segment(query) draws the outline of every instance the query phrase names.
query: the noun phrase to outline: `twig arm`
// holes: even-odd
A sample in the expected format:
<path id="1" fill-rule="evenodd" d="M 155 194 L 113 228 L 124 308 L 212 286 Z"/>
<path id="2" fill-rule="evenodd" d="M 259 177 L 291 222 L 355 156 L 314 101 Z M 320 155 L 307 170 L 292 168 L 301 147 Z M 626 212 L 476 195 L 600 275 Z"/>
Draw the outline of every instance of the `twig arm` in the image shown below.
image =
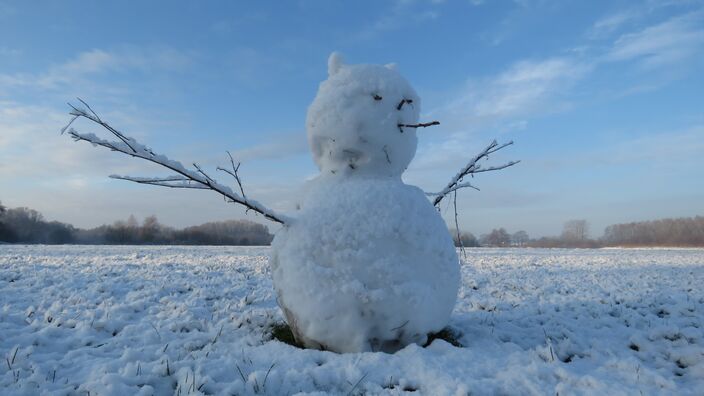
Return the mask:
<path id="1" fill-rule="evenodd" d="M 87 110 L 68 104 L 73 110 L 69 113 L 73 116 L 70 121 L 60 132 L 67 132 L 76 141 L 83 141 L 157 164 L 174 172 L 177 175 L 161 178 L 147 178 L 113 175 L 112 178 L 144 184 L 175 188 L 182 188 L 212 190 L 223 196 L 228 202 L 240 204 L 272 221 L 286 225 L 291 223 L 292 219 L 277 213 L 257 202 L 235 192 L 229 187 L 221 184 L 211 177 L 197 164 L 193 164 L 194 170 L 186 168 L 182 163 L 170 159 L 163 155 L 155 154 L 152 150 L 133 139 L 122 134 L 99 117 L 88 104 L 78 99 L 86 106 Z M 71 124 L 77 119 L 81 117 L 101 126 L 117 137 L 120 141 L 111 141 L 103 139 L 91 133 L 81 133 L 72 128 Z M 238 183 L 242 192 L 241 182 L 237 176 Z"/>
<path id="2" fill-rule="evenodd" d="M 513 141 L 500 145 L 494 140 L 483 150 L 469 161 L 451 180 L 441 192 L 429 194 L 435 197 L 433 201 L 433 206 L 438 206 L 441 201 L 449 194 L 456 191 L 461 188 L 468 187 L 479 189 L 468 183 L 461 183 L 464 177 L 477 173 L 500 170 L 515 165 L 521 161 L 511 161 L 502 165 L 493 167 L 483 168 L 481 166 L 478 162 L 483 159 L 487 159 L 489 155 L 513 144 Z"/>
<path id="3" fill-rule="evenodd" d="M 471 188 L 475 190 L 480 191 L 481 190 L 477 187 L 469 183 L 461 183 L 456 185 L 448 191 L 446 193 L 448 194 L 456 191 L 463 188 Z M 436 197 L 442 194 L 440 193 L 442 192 L 425 192 L 425 195 L 431 197 Z"/>

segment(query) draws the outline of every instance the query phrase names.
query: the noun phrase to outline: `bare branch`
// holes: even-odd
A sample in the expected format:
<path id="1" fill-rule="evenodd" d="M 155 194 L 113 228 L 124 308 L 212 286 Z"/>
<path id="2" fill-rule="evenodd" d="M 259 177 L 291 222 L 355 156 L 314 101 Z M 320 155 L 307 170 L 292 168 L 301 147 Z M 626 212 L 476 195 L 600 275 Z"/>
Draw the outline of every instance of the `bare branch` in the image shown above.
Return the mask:
<path id="1" fill-rule="evenodd" d="M 217 166 L 217 170 L 223 171 L 231 175 L 236 181 L 239 187 L 242 197 L 246 200 L 246 196 L 244 192 L 242 183 L 238 173 L 241 163 L 239 162 L 235 166 L 234 160 L 230 152 L 226 151 L 229 157 L 232 168 L 232 171 Z"/>
<path id="2" fill-rule="evenodd" d="M 469 183 L 460 183 L 455 186 L 445 193 L 447 194 L 451 193 L 463 188 L 471 188 L 475 190 L 480 191 L 481 190 L 477 187 Z M 441 192 L 434 193 L 432 192 L 425 192 L 426 197 L 427 196 L 437 196 L 441 195 Z"/>
<path id="3" fill-rule="evenodd" d="M 483 150 L 469 161 L 451 180 L 445 188 L 436 194 L 431 194 L 437 197 L 433 201 L 434 206 L 438 206 L 442 199 L 450 193 L 455 192 L 460 188 L 467 187 L 475 187 L 470 185 L 468 186 L 462 186 L 462 179 L 467 176 L 477 173 L 499 170 L 512 166 L 520 162 L 521 161 L 512 161 L 500 166 L 485 168 L 481 168 L 481 165 L 477 163 L 483 159 L 488 159 L 489 154 L 496 152 L 508 146 L 513 144 L 513 141 L 500 145 L 494 140 Z"/>
<path id="4" fill-rule="evenodd" d="M 68 134 L 76 141 L 86 141 L 96 146 L 100 146 L 134 157 L 154 163 L 173 171 L 177 175 L 160 178 L 145 178 L 113 175 L 112 178 L 131 181 L 138 183 L 174 188 L 181 188 L 211 190 L 220 194 L 229 202 L 240 204 L 272 221 L 283 224 L 290 224 L 292 219 L 279 214 L 257 202 L 236 193 L 230 188 L 217 182 L 204 171 L 197 164 L 193 164 L 195 170 L 187 169 L 182 163 L 170 159 L 163 155 L 155 154 L 152 150 L 133 139 L 125 136 L 100 118 L 86 103 L 79 99 L 89 110 L 78 108 L 69 103 L 72 109 L 70 113 L 73 117 L 67 126 L 63 128 L 62 132 L 68 130 Z M 111 141 L 103 139 L 91 133 L 80 133 L 69 126 L 80 116 L 101 126 L 117 137 L 120 141 Z"/>
<path id="5" fill-rule="evenodd" d="M 458 242 L 460 246 L 463 257 L 466 261 L 466 253 L 462 240 L 458 222 L 457 201 L 457 188 L 456 190 L 455 188 L 453 197 L 454 215 L 454 219 L 457 235 Z"/>
<path id="6" fill-rule="evenodd" d="M 65 132 L 71 125 L 74 121 L 80 117 L 79 115 L 73 115 L 73 116 L 69 122 L 61 129 L 60 133 L 63 135 Z M 70 103 L 69 104 L 70 106 Z"/>
<path id="7" fill-rule="evenodd" d="M 399 129 L 400 128 L 405 127 L 412 128 L 429 127 L 431 126 L 440 125 L 440 121 L 433 121 L 431 122 L 426 123 L 410 124 L 398 124 Z"/>
<path id="8" fill-rule="evenodd" d="M 473 174 L 491 171 L 499 170 L 507 168 L 516 164 L 520 163 L 520 160 L 516 161 L 511 161 L 503 165 L 494 167 L 485 168 L 477 167 L 477 168 L 473 173 L 472 171 Z"/>
<path id="9" fill-rule="evenodd" d="M 67 104 L 74 110 L 69 113 L 75 117 L 71 122 L 72 123 L 77 117 L 83 117 L 92 121 L 102 126 L 109 131 L 114 135 L 119 138 L 122 142 L 130 148 L 132 152 L 136 152 L 135 148 L 131 145 L 135 142 L 133 139 L 128 138 L 118 131 L 100 119 L 94 111 L 81 98 L 76 98 L 88 108 L 90 113 L 85 110 L 76 107 L 70 103 Z M 68 124 L 64 129 L 68 127 Z M 147 149 L 146 151 L 151 151 Z"/>
<path id="10" fill-rule="evenodd" d="M 114 179 L 130 181 L 143 184 L 173 188 L 195 189 L 208 190 L 209 188 L 198 184 L 194 184 L 192 180 L 180 176 L 176 176 L 163 178 L 148 178 L 114 175 L 110 175 L 109 177 Z"/>

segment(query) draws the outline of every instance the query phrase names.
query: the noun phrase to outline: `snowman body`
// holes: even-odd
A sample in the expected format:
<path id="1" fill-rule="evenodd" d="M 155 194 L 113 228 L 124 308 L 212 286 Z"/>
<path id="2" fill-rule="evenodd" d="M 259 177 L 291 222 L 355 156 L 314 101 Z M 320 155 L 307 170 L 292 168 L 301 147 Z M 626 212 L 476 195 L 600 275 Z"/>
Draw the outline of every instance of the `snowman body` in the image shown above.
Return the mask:
<path id="1" fill-rule="evenodd" d="M 412 87 L 392 67 L 372 65 L 343 65 L 339 56 L 333 54 L 329 61 L 329 79 L 323 82 L 308 112 L 307 130 L 310 147 L 321 174 L 309 182 L 294 221 L 279 231 L 272 242 L 271 265 L 277 300 L 297 340 L 307 347 L 343 352 L 382 351 L 393 352 L 411 343 L 425 343 L 428 333 L 440 331 L 447 323 L 456 300 L 460 277 L 457 254 L 445 223 L 420 189 L 403 183 L 401 176 L 415 154 L 417 140 L 415 128 L 404 127 L 418 122 L 420 101 Z"/>

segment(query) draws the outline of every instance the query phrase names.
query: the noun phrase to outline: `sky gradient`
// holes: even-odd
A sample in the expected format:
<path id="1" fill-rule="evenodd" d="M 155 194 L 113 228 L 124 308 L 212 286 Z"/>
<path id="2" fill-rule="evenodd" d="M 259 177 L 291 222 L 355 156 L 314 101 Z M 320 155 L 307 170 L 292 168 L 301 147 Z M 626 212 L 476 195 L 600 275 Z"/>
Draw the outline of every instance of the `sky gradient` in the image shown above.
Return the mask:
<path id="1" fill-rule="evenodd" d="M 0 1 L 0 200 L 9 207 L 29 206 L 49 218 L 88 228 L 134 215 L 141 218 L 154 213 L 165 224 L 181 227 L 220 219 L 247 218 L 267 224 L 265 220 L 226 203 L 213 192 L 170 190 L 108 179 L 109 173 L 142 176 L 167 175 L 160 168 L 60 136 L 59 129 L 69 120 L 67 102 L 81 96 L 112 125 L 156 150 L 186 163 L 197 162 L 210 169 L 227 164 L 227 149 L 239 160 L 247 194 L 278 210 L 290 210 L 303 183 L 318 173 L 309 153 L 304 130 L 306 110 L 326 72 L 328 54 L 340 50 L 348 63 L 395 63 L 422 98 L 422 120 L 439 119 L 441 126 L 419 131 L 419 150 L 403 179 L 428 191 L 440 190 L 466 161 L 493 139 L 516 142 L 490 159 L 495 164 L 518 158 L 522 163 L 504 171 L 479 175 L 474 182 L 482 191 L 462 190 L 458 197 L 460 227 L 479 235 L 499 226 L 537 236 L 558 234 L 566 219 L 587 218 L 596 237 L 609 224 L 704 213 L 704 1 L 389 1 L 205 2 L 187 1 L 153 2 Z M 76 125 L 83 132 L 101 132 L 85 123 Z M 443 206 L 443 214 L 449 221 L 452 210 Z"/>

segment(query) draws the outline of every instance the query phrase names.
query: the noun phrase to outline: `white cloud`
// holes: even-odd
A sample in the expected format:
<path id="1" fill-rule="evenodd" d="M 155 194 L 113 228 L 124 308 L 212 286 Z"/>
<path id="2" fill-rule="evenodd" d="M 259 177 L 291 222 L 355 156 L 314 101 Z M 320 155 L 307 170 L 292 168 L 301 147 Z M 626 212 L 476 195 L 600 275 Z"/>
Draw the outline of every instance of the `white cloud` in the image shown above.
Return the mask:
<path id="1" fill-rule="evenodd" d="M 620 29 L 629 22 L 643 15 L 642 9 L 629 9 L 605 16 L 594 23 L 588 33 L 589 38 L 601 38 L 609 35 Z"/>
<path id="2" fill-rule="evenodd" d="M 69 115 L 49 107 L 33 105 L 29 106 L 5 101 L 0 103 L 0 177 L 6 182 L 25 180 L 42 181 L 48 179 L 61 182 L 72 180 L 75 187 L 76 174 L 87 177 L 104 178 L 107 173 L 122 173 L 141 172 L 146 169 L 154 169 L 135 161 L 126 161 L 107 151 L 97 150 L 86 144 L 75 143 L 66 135 L 61 135 L 60 130 L 69 120 Z M 122 115 L 120 119 L 129 121 L 130 116 Z"/>
<path id="3" fill-rule="evenodd" d="M 281 159 L 290 156 L 309 152 L 305 132 L 297 132 L 288 134 L 271 136 L 266 143 L 231 152 L 235 159 L 243 162 L 254 160 L 271 159 Z"/>
<path id="4" fill-rule="evenodd" d="M 130 71 L 153 72 L 176 71 L 184 70 L 192 65 L 192 55 L 171 49 L 141 49 L 134 47 L 125 47 L 117 50 L 111 51 L 96 49 L 83 52 L 66 62 L 49 67 L 46 72 L 35 74 L 22 73 L 12 74 L 0 74 L 0 89 L 32 87 L 40 89 L 64 89 L 70 86 L 85 85 L 90 86 L 95 85 L 94 75 Z"/>
<path id="5" fill-rule="evenodd" d="M 695 125 L 685 129 L 669 131 L 639 137 L 619 143 L 596 154 L 600 163 L 614 164 L 637 163 L 646 163 L 650 165 L 666 166 L 685 167 L 689 161 L 696 161 L 700 163 L 704 161 L 702 154 L 704 150 L 704 125 Z"/>
<path id="6" fill-rule="evenodd" d="M 675 17 L 656 25 L 648 27 L 638 32 L 625 34 L 616 40 L 611 50 L 606 54 L 605 59 L 609 61 L 620 61 L 637 60 L 646 68 L 650 69 L 680 63 L 701 55 L 704 51 L 704 12 L 693 12 L 685 15 Z"/>
<path id="7" fill-rule="evenodd" d="M 479 81 L 471 81 L 447 104 L 430 112 L 433 117 L 441 117 L 452 130 L 463 129 L 468 125 L 485 126 L 490 123 L 554 112 L 567 106 L 566 100 L 556 100 L 567 92 L 571 86 L 582 78 L 591 69 L 590 65 L 580 62 L 575 59 L 563 57 L 540 60 L 526 60 L 515 63 L 502 73 Z"/>
<path id="8" fill-rule="evenodd" d="M 383 33 L 422 23 L 439 18 L 440 14 L 435 8 L 428 8 L 428 4 L 432 7 L 436 7 L 443 2 L 431 1 L 430 2 L 410 0 L 395 0 L 386 14 L 376 19 L 369 25 L 363 27 L 354 38 L 361 40 L 367 40 L 372 39 Z"/>
<path id="9" fill-rule="evenodd" d="M 459 90 L 448 95 L 451 99 L 427 113 L 424 117 L 441 120 L 445 134 L 440 138 L 433 136 L 431 132 L 421 132 L 421 146 L 410 171 L 421 172 L 425 169 L 437 169 L 444 166 L 456 166 L 474 149 L 480 149 L 476 139 L 487 131 L 494 130 L 506 131 L 524 129 L 532 118 L 569 109 L 576 105 L 575 87 L 586 80 L 596 69 L 607 70 L 611 62 L 637 59 L 650 68 L 690 59 L 703 52 L 704 28 L 701 11 L 674 17 L 664 22 L 623 35 L 615 41 L 611 49 L 595 53 L 593 48 L 571 52 L 566 55 L 542 59 L 524 60 L 514 63 L 498 74 L 482 79 L 469 81 Z M 661 79 L 651 78 L 645 82 L 640 81 L 633 86 L 618 90 L 619 96 L 653 90 L 663 86 Z M 636 16 L 627 12 L 596 24 L 604 29 L 616 28 Z"/>

